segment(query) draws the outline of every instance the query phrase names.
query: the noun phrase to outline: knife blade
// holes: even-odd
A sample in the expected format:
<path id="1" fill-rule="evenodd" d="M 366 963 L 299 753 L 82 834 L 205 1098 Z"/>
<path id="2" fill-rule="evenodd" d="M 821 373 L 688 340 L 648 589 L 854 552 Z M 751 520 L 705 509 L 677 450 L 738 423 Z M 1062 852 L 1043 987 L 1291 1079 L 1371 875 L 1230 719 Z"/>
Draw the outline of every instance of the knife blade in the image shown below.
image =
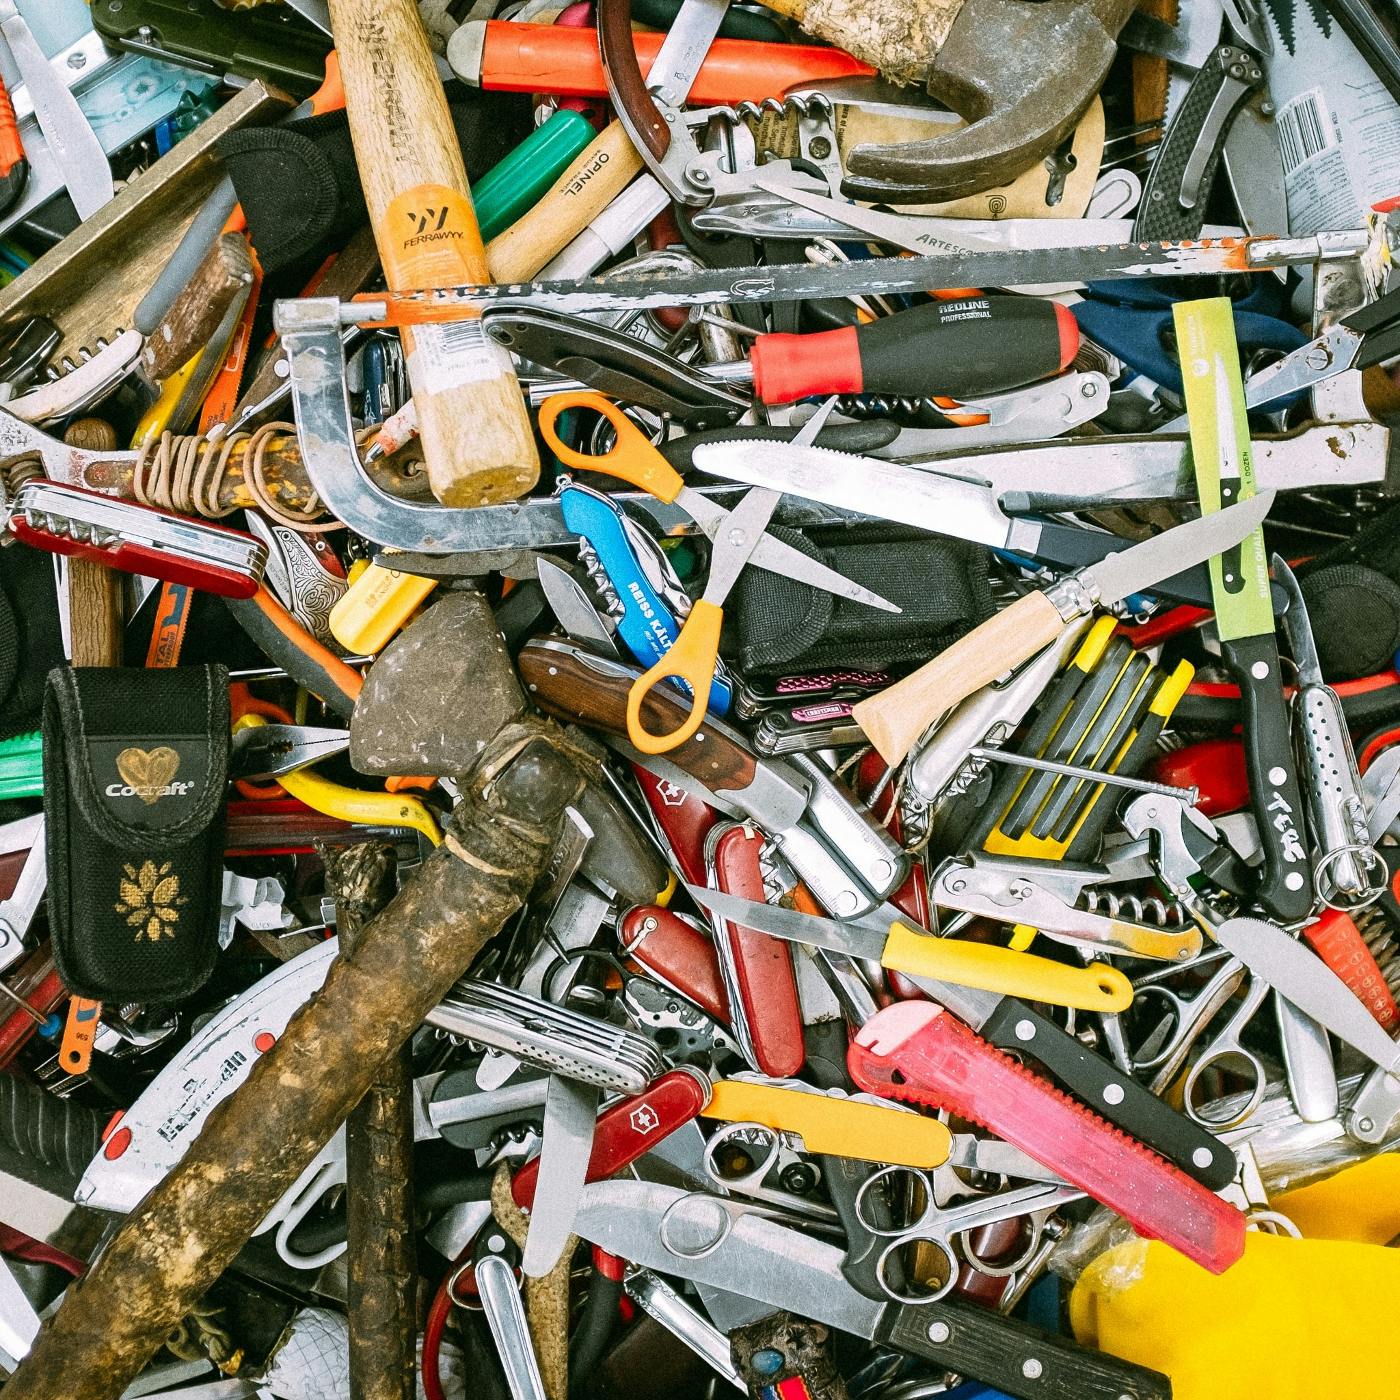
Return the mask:
<path id="1" fill-rule="evenodd" d="M 568 571 L 551 559 L 539 557 L 537 574 L 543 593 L 557 620 L 571 639 L 604 656 L 615 658 L 620 655 L 614 637 L 586 590 Z"/>
<path id="2" fill-rule="evenodd" d="M 1224 921 L 1212 930 L 1218 942 L 1288 1001 L 1390 1074 L 1400 1072 L 1400 1049 L 1346 984 L 1319 958 L 1278 927 L 1258 918 L 1236 918 Z"/>
<path id="3" fill-rule="evenodd" d="M 1126 550 L 1129 542 L 1107 532 L 1007 516 L 987 484 L 918 469 L 822 448 L 742 441 L 702 444 L 692 454 L 695 466 L 708 474 L 782 491 L 839 508 L 897 522 L 935 533 L 1023 554 L 1074 570 Z M 1208 605 L 1209 582 L 1203 570 L 1190 573 L 1196 560 L 1183 559 L 1184 566 L 1153 574 L 1152 582 L 1159 590 L 1185 601 Z"/>
<path id="4" fill-rule="evenodd" d="M 1222 511 L 1179 526 L 1113 554 L 1039 592 L 1028 593 L 892 687 L 854 705 L 852 714 L 885 760 L 898 765 L 933 721 L 971 694 L 1057 640 L 1071 621 L 1092 611 L 1097 604 L 1109 605 L 1137 592 L 1151 590 L 1167 572 L 1196 566 L 1238 543 L 1256 529 L 1272 505 L 1273 493 L 1264 493 Z"/>
<path id="5" fill-rule="evenodd" d="M 1291 721 L 1283 690 L 1263 532 L 1253 527 L 1236 538 L 1211 565 L 1211 587 L 1222 656 L 1240 690 L 1250 800 L 1264 856 L 1254 894 L 1270 915 L 1290 925 L 1307 917 L 1313 909 L 1313 884 L 1302 829 L 1304 806 L 1294 758 Z M 1255 484 L 1230 298 L 1213 298 L 1176 304 L 1174 311 L 1201 510 L 1222 513 L 1249 503 Z"/>
<path id="6" fill-rule="evenodd" d="M 549 1273 L 561 1256 L 573 1229 L 573 1221 L 591 1156 L 601 1090 L 598 1086 L 551 1074 L 546 1091 L 537 1184 L 522 1260 L 522 1272 L 533 1279 Z"/>
<path id="7" fill-rule="evenodd" d="M 54 71 L 13 0 L 0 0 L 0 32 L 5 38 L 33 104 L 36 120 L 62 175 L 75 208 L 83 220 L 93 215 L 114 197 L 114 185 L 106 152 L 72 92 Z"/>
<path id="8" fill-rule="evenodd" d="M 1017 1396 L 1055 1400 L 1170 1400 L 1168 1378 L 959 1300 L 945 1299 L 922 1305 L 880 1303 L 858 1294 L 841 1273 L 843 1250 L 804 1233 L 791 1230 L 720 1197 L 647 1182 L 616 1180 L 585 1186 L 575 1228 L 583 1238 L 632 1263 L 656 1272 L 727 1290 L 742 1280 L 743 1291 L 757 1301 L 871 1340 L 880 1341 Z"/>

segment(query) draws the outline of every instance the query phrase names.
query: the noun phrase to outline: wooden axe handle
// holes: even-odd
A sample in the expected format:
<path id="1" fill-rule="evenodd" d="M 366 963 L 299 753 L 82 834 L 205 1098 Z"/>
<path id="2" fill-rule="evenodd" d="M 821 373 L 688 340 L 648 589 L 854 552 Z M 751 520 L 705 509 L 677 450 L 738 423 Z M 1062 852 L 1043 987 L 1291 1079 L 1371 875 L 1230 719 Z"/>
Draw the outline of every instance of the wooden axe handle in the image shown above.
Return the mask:
<path id="1" fill-rule="evenodd" d="M 391 290 L 489 281 L 487 261 L 453 124 L 424 29 L 413 0 L 331 0 L 330 9 L 355 154 L 387 282 Z M 437 499 L 450 506 L 474 506 L 517 498 L 534 486 L 540 469 L 530 421 L 508 354 L 485 336 L 477 319 L 403 333 L 429 480 Z"/>

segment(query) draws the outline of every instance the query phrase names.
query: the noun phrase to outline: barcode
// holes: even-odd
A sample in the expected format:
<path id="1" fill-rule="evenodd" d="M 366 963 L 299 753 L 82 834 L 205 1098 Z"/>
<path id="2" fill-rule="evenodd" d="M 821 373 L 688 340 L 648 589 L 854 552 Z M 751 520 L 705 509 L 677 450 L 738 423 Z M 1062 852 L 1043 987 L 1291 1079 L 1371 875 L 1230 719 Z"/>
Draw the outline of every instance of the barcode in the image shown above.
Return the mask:
<path id="1" fill-rule="evenodd" d="M 1286 175 L 1290 175 L 1308 160 L 1322 153 L 1334 144 L 1330 113 L 1320 88 L 1299 95 L 1279 111 L 1277 121 L 1279 147 Z"/>
<path id="2" fill-rule="evenodd" d="M 438 332 L 439 346 L 445 354 L 477 355 L 486 343 L 486 336 L 481 320 L 474 317 L 463 321 L 439 323 L 435 328 Z"/>

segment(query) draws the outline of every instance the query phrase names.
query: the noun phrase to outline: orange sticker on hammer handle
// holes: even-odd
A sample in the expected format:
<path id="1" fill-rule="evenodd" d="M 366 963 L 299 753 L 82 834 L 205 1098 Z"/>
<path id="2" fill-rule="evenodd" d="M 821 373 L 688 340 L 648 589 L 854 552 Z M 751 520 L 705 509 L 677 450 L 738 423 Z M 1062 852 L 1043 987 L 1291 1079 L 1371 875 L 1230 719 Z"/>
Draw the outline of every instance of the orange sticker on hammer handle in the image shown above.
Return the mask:
<path id="1" fill-rule="evenodd" d="M 471 199 L 445 186 L 427 183 L 396 196 L 387 207 L 379 241 L 382 262 L 389 288 L 406 289 L 476 283 L 489 280 L 483 243 Z"/>
<path id="2" fill-rule="evenodd" d="M 65 1072 L 76 1075 L 86 1073 L 89 1067 L 102 1008 L 102 1002 L 73 995 L 70 1000 L 66 1021 L 60 1045 L 59 1058 L 60 1065 Z"/>

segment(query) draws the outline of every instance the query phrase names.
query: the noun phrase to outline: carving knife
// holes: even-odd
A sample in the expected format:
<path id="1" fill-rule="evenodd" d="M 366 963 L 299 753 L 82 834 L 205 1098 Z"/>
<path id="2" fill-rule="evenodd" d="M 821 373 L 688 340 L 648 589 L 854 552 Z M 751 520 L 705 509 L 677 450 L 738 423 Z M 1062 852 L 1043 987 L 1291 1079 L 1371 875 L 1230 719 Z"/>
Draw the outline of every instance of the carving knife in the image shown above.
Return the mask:
<path id="1" fill-rule="evenodd" d="M 773 1310 L 786 1310 L 849 1333 L 887 1344 L 1016 1396 L 1052 1400 L 1169 1400 L 1171 1382 L 1164 1376 L 960 1300 L 946 1299 L 920 1305 L 877 1302 L 858 1293 L 841 1273 L 842 1249 L 757 1215 L 734 1200 L 650 1182 L 615 1180 L 585 1186 L 575 1228 L 583 1238 L 638 1266 L 727 1291 L 740 1284 L 744 1293 Z"/>

